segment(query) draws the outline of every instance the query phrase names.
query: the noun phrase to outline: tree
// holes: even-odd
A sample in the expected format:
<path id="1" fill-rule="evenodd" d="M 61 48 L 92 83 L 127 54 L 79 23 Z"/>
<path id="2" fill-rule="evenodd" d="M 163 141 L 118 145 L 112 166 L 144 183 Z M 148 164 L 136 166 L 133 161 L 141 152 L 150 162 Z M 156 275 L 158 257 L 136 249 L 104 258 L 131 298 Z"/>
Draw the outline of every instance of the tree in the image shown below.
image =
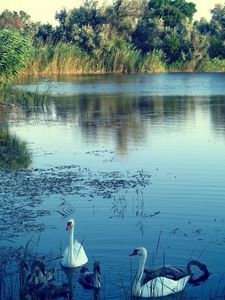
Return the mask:
<path id="1" fill-rule="evenodd" d="M 138 0 L 115 0 L 113 4 L 108 6 L 99 6 L 97 1 L 93 0 L 87 0 L 79 7 L 68 11 L 64 10 L 57 12 L 55 17 L 59 24 L 54 31 L 53 38 L 54 43 L 63 42 L 75 43 L 80 47 L 87 52 L 92 52 L 97 47 L 101 47 L 100 42 L 102 33 L 106 27 L 108 28 L 110 35 L 117 35 L 130 42 L 132 33 L 136 27 L 138 18 L 143 14 L 143 10 L 146 5 L 147 0 L 142 1 Z"/>
<path id="2" fill-rule="evenodd" d="M 180 59 L 181 51 L 181 42 L 178 36 L 174 34 L 175 35 L 167 35 L 164 40 L 163 50 L 166 55 L 167 59 L 170 63 L 172 63 Z"/>
<path id="3" fill-rule="evenodd" d="M 131 40 L 131 35 L 134 31 L 136 28 L 138 20 L 143 14 L 145 8 L 147 4 L 146 0 L 142 1 L 138 0 L 115 0 L 113 4 L 112 5 L 107 7 L 105 11 L 106 19 L 106 23 L 110 25 L 110 31 L 114 31 L 118 32 L 119 35 L 121 35 L 128 40 Z"/>
<path id="4" fill-rule="evenodd" d="M 217 57 L 221 59 L 225 58 L 225 48 L 224 41 L 222 40 L 218 37 L 214 35 L 211 35 L 209 41 L 210 39 L 210 44 L 208 52 L 210 58 L 214 58 Z"/>
<path id="5" fill-rule="evenodd" d="M 101 27 L 104 24 L 105 18 L 101 10 L 97 6 L 97 2 L 92 0 L 86 0 L 83 5 L 78 8 L 75 8 L 67 12 L 66 10 L 62 10 L 55 15 L 55 16 L 59 23 L 59 26 L 54 30 L 53 35 L 53 42 L 56 43 L 60 42 L 73 43 L 77 44 L 81 48 L 87 52 L 92 52 L 95 47 L 98 46 L 98 34 Z"/>
<path id="6" fill-rule="evenodd" d="M 86 0 L 83 5 L 78 8 L 75 8 L 70 11 L 67 18 L 67 26 L 73 26 L 74 24 L 81 28 L 84 26 L 90 26 L 94 28 L 104 23 L 104 18 L 97 6 L 97 2 L 92 0 Z"/>
<path id="7" fill-rule="evenodd" d="M 144 53 L 154 48 L 158 48 L 167 34 L 174 33 L 174 28 L 179 26 L 186 18 L 192 20 L 194 14 L 196 10 L 195 8 L 195 4 L 186 2 L 185 0 L 151 0 L 148 4 L 144 11 L 143 17 L 139 21 L 136 29 L 132 35 L 132 39 L 135 45 L 137 45 Z M 144 43 L 142 47 L 143 41 Z"/>
<path id="8" fill-rule="evenodd" d="M 156 17 L 150 19 L 144 18 L 140 20 L 136 29 L 132 35 L 132 39 L 134 44 L 137 48 L 141 49 L 143 53 L 146 53 L 155 49 L 158 50 L 162 48 L 163 40 L 165 36 L 166 33 L 164 25 L 164 22 L 162 18 L 160 19 Z"/>
<path id="9" fill-rule="evenodd" d="M 63 8 L 60 12 L 56 12 L 55 18 L 59 23 L 60 27 L 64 28 L 65 29 L 66 22 L 67 16 L 67 11 L 64 9 Z"/>
<path id="10" fill-rule="evenodd" d="M 182 60 L 190 58 L 190 53 L 193 48 L 191 42 L 192 19 L 195 12 L 195 4 L 186 2 L 185 0 L 152 0 L 148 3 L 143 16 L 139 21 L 136 29 L 132 35 L 132 40 L 135 46 L 137 46 L 144 53 L 155 50 L 162 50 L 166 54 L 167 62 L 172 63 L 178 60 Z"/>
<path id="11" fill-rule="evenodd" d="M 148 8 L 149 12 L 148 16 L 162 18 L 164 21 L 165 26 L 174 27 L 181 23 L 182 20 L 186 18 L 192 20 L 193 16 L 196 11 L 195 4 L 191 2 L 187 2 L 184 0 L 151 0 L 150 2 L 149 0 Z"/>
<path id="12" fill-rule="evenodd" d="M 30 17 L 26 12 L 22 11 L 17 12 L 15 11 L 4 10 L 0 15 L 0 29 L 13 29 L 25 33 L 23 32 L 27 32 L 31 25 Z"/>
<path id="13" fill-rule="evenodd" d="M 36 39 L 40 40 L 44 43 L 48 42 L 48 41 L 52 40 L 53 34 L 53 26 L 51 24 L 47 23 L 48 24 L 40 24 L 37 29 L 37 31 L 34 37 Z"/>
<path id="14" fill-rule="evenodd" d="M 212 58 L 217 57 L 221 58 L 225 58 L 225 11 L 225 7 L 220 4 L 216 4 L 214 8 L 214 9 L 211 10 L 212 17 L 209 25 L 210 27 L 210 39 L 209 56 Z"/>
<path id="15" fill-rule="evenodd" d="M 194 25 L 199 32 L 199 33 L 204 35 L 209 34 L 210 34 L 210 24 L 205 18 L 201 18 L 200 21 L 196 21 L 195 20 Z"/>

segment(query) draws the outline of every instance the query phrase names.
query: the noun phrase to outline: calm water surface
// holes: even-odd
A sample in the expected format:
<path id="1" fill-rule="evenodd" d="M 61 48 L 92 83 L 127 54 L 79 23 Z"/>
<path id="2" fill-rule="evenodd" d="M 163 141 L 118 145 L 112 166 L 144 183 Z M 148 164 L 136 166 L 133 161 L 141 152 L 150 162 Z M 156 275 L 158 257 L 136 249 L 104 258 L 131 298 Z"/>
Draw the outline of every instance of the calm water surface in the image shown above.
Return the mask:
<path id="1" fill-rule="evenodd" d="M 184 265 L 191 259 L 199 259 L 206 264 L 212 274 L 207 282 L 198 287 L 188 286 L 185 291 L 185 296 L 209 299 L 209 293 L 222 295 L 225 285 L 224 274 L 225 230 L 225 74 L 163 74 L 165 75 L 95 76 L 88 76 L 27 79 L 14 86 L 16 90 L 43 92 L 47 89 L 51 97 L 47 104 L 41 107 L 22 109 L 9 115 L 5 126 L 10 134 L 18 139 L 31 155 L 28 169 L 31 176 L 36 176 L 40 188 L 38 194 L 31 196 L 37 200 L 33 207 L 24 191 L 15 195 L 22 204 L 25 198 L 28 206 L 39 214 L 35 222 L 44 224 L 39 244 L 39 252 L 46 253 L 66 247 L 69 239 L 65 227 L 67 218 L 61 216 L 62 211 L 76 220 L 76 237 L 83 242 L 92 269 L 93 257 L 101 262 L 103 287 L 102 294 L 106 299 L 123 299 L 129 290 L 131 277 L 138 265 L 138 259 L 128 257 L 129 253 L 138 246 L 145 246 L 148 250 L 148 266 L 152 265 L 152 258 L 160 235 L 160 242 L 154 265 L 161 265 L 165 259 L 167 264 Z M 57 191 L 57 186 L 72 176 L 70 172 L 76 172 L 77 185 L 68 191 L 65 187 Z M 50 170 L 59 179 L 53 183 L 54 187 L 50 193 L 43 180 L 40 185 L 39 180 L 48 177 Z M 91 299 L 91 291 L 83 291 L 76 283 L 78 271 L 75 275 L 75 292 L 79 299 Z M 27 231 L 17 232 L 17 237 L 12 237 L 18 245 L 26 242 L 30 236 Z M 17 179 L 25 175 L 12 170 L 7 173 L 7 180 L 16 173 Z M 7 192 L 7 197 L 13 197 L 16 193 L 13 189 Z M 8 244 L 3 233 L 2 244 Z M 120 180 L 125 180 L 125 184 L 119 185 Z M 3 206 L 7 204 L 2 196 Z M 99 181 L 104 185 L 99 188 Z"/>

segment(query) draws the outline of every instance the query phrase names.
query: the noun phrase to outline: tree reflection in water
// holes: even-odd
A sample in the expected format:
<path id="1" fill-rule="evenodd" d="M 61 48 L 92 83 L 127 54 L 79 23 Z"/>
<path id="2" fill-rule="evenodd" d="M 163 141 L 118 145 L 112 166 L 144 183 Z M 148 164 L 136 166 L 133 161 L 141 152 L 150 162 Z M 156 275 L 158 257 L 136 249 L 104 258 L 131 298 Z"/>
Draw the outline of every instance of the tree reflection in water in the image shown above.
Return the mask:
<path id="1" fill-rule="evenodd" d="M 51 93 L 50 89 L 46 84 L 46 89 L 39 94 L 37 88 L 35 92 L 14 91 L 14 103 L 19 103 L 22 107 L 24 118 L 30 120 L 44 121 L 46 120 L 63 124 L 74 124 L 81 129 L 81 135 L 86 141 L 90 141 L 96 140 L 100 137 L 107 140 L 112 138 L 116 145 L 117 152 L 121 155 L 126 155 L 131 147 L 136 147 L 149 136 L 150 129 L 158 124 L 173 125 L 174 131 L 179 126 L 190 121 L 198 113 L 204 110 L 206 117 L 210 112 L 212 129 L 224 131 L 224 102 L 223 98 L 216 96 L 206 96 L 202 97 L 196 96 L 149 95 L 133 94 L 126 93 L 122 94 L 116 94 L 112 93 L 106 94 L 91 94 L 85 93 L 85 88 L 83 94 L 65 95 Z"/>

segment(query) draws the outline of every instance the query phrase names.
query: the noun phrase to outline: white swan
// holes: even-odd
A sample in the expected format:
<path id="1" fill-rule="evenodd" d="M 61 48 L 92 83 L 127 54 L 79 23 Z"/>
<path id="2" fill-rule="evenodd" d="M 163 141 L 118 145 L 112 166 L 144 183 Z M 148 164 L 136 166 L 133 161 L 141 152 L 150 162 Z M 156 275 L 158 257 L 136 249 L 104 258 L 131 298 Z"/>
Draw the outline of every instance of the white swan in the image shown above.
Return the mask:
<path id="1" fill-rule="evenodd" d="M 74 231 L 75 221 L 71 218 L 67 223 L 67 228 L 65 229 L 69 231 L 69 246 L 64 250 L 63 257 L 61 263 L 62 266 L 66 268 L 74 268 L 79 267 L 85 265 L 88 261 L 88 259 L 85 252 L 83 247 L 80 242 L 75 239 L 74 241 Z"/>
<path id="2" fill-rule="evenodd" d="M 161 297 L 180 292 L 184 289 L 187 283 L 192 277 L 191 267 L 194 265 L 198 266 L 204 274 L 195 281 L 197 283 L 205 280 L 209 277 L 209 273 L 207 267 L 203 264 L 197 261 L 190 261 L 187 266 L 187 270 L 182 270 L 176 267 L 167 265 L 161 267 L 155 270 L 148 271 L 144 269 L 145 264 L 147 257 L 147 250 L 143 247 L 139 247 L 134 250 L 129 256 L 139 255 L 140 259 L 139 268 L 134 280 L 132 288 L 132 292 L 133 296 L 142 297 Z"/>

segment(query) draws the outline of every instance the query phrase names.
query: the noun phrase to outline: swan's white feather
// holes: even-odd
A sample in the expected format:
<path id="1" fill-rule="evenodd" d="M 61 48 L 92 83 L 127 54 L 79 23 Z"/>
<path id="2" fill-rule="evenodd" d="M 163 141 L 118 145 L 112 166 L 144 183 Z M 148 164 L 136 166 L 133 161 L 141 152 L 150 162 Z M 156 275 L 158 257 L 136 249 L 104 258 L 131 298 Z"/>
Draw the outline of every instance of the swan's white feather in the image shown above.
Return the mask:
<path id="1" fill-rule="evenodd" d="M 70 251 L 69 247 L 65 247 L 67 248 L 64 250 L 62 261 L 61 263 L 63 267 L 70 268 L 74 268 L 79 267 L 84 265 L 88 262 L 88 258 L 87 257 L 83 247 L 79 241 L 75 239 L 74 241 L 73 248 L 73 256 L 71 261 L 71 258 Z"/>
<path id="2" fill-rule="evenodd" d="M 158 297 L 167 296 L 171 294 L 177 293 L 183 290 L 185 287 L 187 283 L 190 278 L 190 274 L 178 280 L 174 280 L 164 277 L 158 277 L 152 280 L 151 280 L 142 286 L 133 290 L 133 292 L 134 296 L 143 297 Z"/>

